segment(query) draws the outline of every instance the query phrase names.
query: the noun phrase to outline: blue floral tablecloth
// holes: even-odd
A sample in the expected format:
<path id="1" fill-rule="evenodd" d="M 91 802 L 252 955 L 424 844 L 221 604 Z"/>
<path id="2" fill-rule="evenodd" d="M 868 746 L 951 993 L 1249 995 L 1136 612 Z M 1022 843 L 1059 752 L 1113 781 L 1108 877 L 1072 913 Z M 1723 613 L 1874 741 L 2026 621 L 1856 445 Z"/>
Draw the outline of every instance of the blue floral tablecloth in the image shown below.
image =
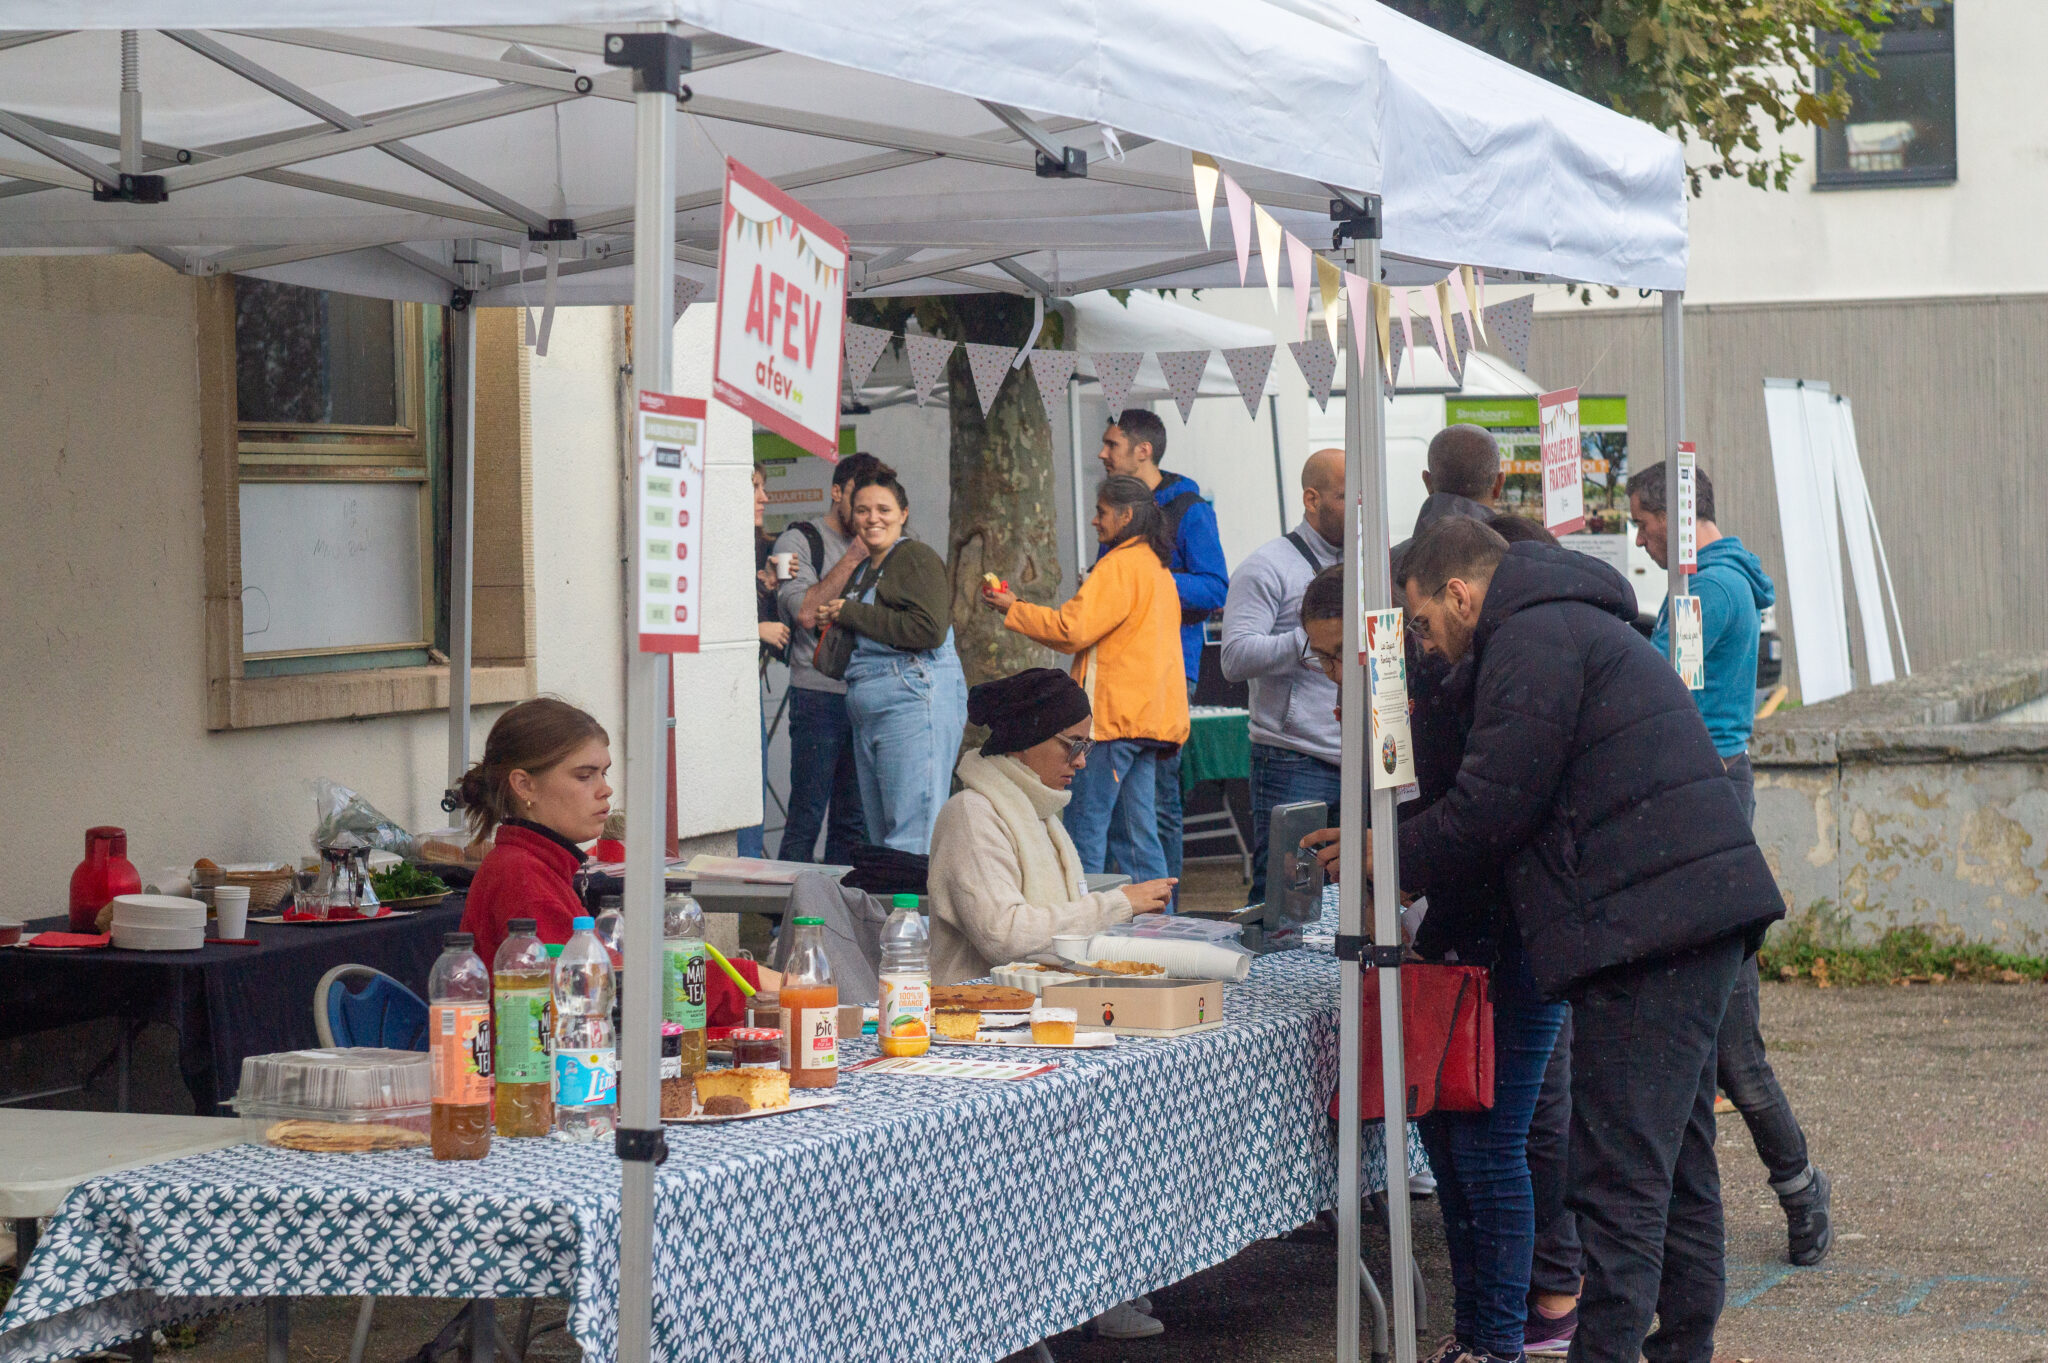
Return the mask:
<path id="1" fill-rule="evenodd" d="M 1229 1258 L 1251 1242 L 1302 1225 L 1335 1199 L 1334 1131 L 1324 1107 L 1336 1081 L 1336 969 L 1327 953 L 1297 951 L 1259 959 L 1246 983 L 1226 989 L 1226 1026 L 1209 1033 L 1070 1054 L 1055 1073 L 1017 1083 L 843 1075 L 838 1106 L 735 1124 L 670 1128 L 671 1157 L 657 1181 L 656 1352 L 663 1361 L 992 1359 Z M 153 1324 L 266 1296 L 568 1297 L 570 1332 L 592 1363 L 616 1358 L 620 1172 L 609 1146 L 506 1140 L 481 1162 L 436 1163 L 424 1151 L 336 1157 L 244 1146 L 106 1176 L 78 1187 L 51 1223 L 0 1321 L 0 1363 L 44 1363 L 126 1341 Z M 1378 1126 L 1367 1128 L 1365 1187 L 1385 1183 Z M 871 1042 L 848 1043 L 848 1062 L 872 1055 Z"/>

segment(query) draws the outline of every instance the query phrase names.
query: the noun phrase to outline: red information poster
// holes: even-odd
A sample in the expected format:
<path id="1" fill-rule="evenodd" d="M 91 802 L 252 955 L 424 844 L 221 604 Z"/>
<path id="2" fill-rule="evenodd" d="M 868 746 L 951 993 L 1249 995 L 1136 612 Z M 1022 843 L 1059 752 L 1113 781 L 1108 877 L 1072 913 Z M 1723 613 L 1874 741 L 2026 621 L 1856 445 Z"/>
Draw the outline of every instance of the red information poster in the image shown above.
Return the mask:
<path id="1" fill-rule="evenodd" d="M 847 240 L 843 233 L 737 161 L 728 159 L 719 258 L 718 309 L 714 358 L 714 391 L 717 398 L 807 451 L 829 461 L 837 459 L 844 338 Z"/>
<path id="2" fill-rule="evenodd" d="M 1557 536 L 1579 532 L 1586 524 L 1583 490 L 1578 388 L 1572 388 L 1539 395 L 1538 418 L 1542 470 L 1544 525 Z"/>

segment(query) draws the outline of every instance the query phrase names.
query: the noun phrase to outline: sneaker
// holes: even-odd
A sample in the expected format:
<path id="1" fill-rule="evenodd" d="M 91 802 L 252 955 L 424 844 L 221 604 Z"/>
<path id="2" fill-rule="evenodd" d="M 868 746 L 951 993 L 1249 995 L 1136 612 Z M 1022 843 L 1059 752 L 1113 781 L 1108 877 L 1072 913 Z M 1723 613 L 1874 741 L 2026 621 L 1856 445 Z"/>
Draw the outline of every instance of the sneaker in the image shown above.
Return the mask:
<path id="1" fill-rule="evenodd" d="M 1432 1198 L 1436 1195 L 1438 1184 L 1434 1175 L 1426 1170 L 1418 1170 L 1410 1174 L 1408 1180 L 1409 1194 L 1411 1198 L 1422 1199 Z"/>
<path id="2" fill-rule="evenodd" d="M 1151 1337 L 1163 1334 L 1165 1327 L 1161 1322 L 1137 1310 L 1132 1303 L 1123 1303 L 1097 1316 L 1089 1324 L 1096 1337 L 1118 1340 L 1131 1340 Z"/>
<path id="3" fill-rule="evenodd" d="M 1532 1357 L 1563 1357 L 1567 1355 L 1578 1325 L 1579 1318 L 1576 1304 L 1562 1316 L 1555 1317 L 1547 1316 L 1532 1305 L 1525 1326 L 1525 1352 Z"/>
<path id="4" fill-rule="evenodd" d="M 1453 1335 L 1444 1336 L 1429 1354 L 1420 1359 L 1418 1363 L 1458 1363 L 1469 1356 L 1469 1350 Z"/>
<path id="5" fill-rule="evenodd" d="M 1153 1312 L 1153 1305 L 1149 1295 L 1141 1295 L 1128 1303 L 1132 1308 L 1141 1313 L 1150 1316 Z"/>
<path id="6" fill-rule="evenodd" d="M 1825 1259 L 1832 1245 L 1831 1203 L 1831 1182 L 1823 1172 L 1814 1167 L 1811 1180 L 1798 1192 L 1781 1195 L 1780 1201 L 1788 1222 L 1788 1250 L 1790 1261 L 1797 1266 L 1816 1266 Z"/>

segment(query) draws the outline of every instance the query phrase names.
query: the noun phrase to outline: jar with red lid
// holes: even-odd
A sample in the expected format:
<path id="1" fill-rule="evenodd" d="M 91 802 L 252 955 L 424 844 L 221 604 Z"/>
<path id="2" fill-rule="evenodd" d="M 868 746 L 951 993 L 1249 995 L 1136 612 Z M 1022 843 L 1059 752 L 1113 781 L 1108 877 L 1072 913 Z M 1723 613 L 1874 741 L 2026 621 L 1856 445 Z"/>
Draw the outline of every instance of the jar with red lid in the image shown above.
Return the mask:
<path id="1" fill-rule="evenodd" d="M 780 1068 L 782 1064 L 782 1031 L 778 1028 L 749 1028 L 734 1029 L 729 1037 L 732 1046 L 735 1068 Z"/>

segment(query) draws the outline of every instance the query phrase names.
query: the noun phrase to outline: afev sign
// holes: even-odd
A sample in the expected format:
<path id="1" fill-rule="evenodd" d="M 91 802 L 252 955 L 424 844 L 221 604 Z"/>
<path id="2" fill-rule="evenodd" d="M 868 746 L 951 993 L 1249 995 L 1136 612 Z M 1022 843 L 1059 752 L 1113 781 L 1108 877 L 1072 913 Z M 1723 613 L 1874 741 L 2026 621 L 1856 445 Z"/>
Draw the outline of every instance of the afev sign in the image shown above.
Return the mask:
<path id="1" fill-rule="evenodd" d="M 847 241 L 844 234 L 735 160 L 728 159 L 720 247 L 714 389 L 717 398 L 811 453 L 836 463 L 843 359 Z"/>

